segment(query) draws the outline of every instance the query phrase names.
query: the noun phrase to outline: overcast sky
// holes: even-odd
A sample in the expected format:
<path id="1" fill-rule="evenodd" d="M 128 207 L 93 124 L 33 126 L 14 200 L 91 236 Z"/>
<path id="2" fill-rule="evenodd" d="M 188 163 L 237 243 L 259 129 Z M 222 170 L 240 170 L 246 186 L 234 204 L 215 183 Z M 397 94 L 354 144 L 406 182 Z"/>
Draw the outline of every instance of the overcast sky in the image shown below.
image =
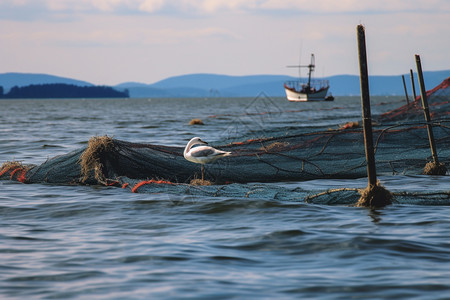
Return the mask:
<path id="1" fill-rule="evenodd" d="M 0 0 L 0 73 L 11 72 L 44 73 L 88 81 L 97 84 L 112 85 L 127 81 L 152 83 L 171 76 L 195 73 L 208 73 L 232 75 L 274 74 L 297 75 L 297 70 L 286 68 L 288 64 L 309 63 L 310 53 L 316 53 L 316 77 L 344 74 L 358 74 L 356 27 L 360 23 L 366 26 L 366 37 L 369 65 L 369 75 L 397 75 L 406 73 L 415 68 L 414 54 L 420 54 L 424 71 L 450 69 L 450 0 L 216 0 Z"/>

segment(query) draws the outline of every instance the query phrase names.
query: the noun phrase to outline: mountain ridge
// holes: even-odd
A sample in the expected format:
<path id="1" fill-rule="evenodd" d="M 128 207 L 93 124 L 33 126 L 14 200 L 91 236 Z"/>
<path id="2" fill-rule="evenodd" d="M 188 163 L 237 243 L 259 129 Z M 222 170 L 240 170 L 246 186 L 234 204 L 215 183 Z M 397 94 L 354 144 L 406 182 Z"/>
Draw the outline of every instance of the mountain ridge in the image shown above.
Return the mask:
<path id="1" fill-rule="evenodd" d="M 111 86 L 119 90 L 128 90 L 131 98 L 174 97 L 254 97 L 262 92 L 269 96 L 276 97 L 285 97 L 283 85 L 285 81 L 298 79 L 297 77 L 282 75 L 272 75 L 268 74 L 235 76 L 229 75 L 206 73 L 196 73 L 170 77 L 150 84 L 135 82 L 126 82 Z M 74 84 L 80 86 L 94 86 L 94 84 L 85 81 L 45 74 L 25 73 L 2 73 L 0 77 L 0 85 L 4 88 L 5 92 L 13 86 L 23 86 L 33 84 L 58 83 Z M 369 75 L 370 95 L 405 95 L 401 75 Z M 335 96 L 343 96 L 360 95 L 360 89 L 359 76 L 346 74 L 325 77 L 316 79 L 330 80 L 330 92 Z M 428 71 L 424 72 L 425 87 L 431 89 L 450 76 L 450 69 L 440 71 Z M 409 73 L 404 75 L 407 83 L 408 94 L 412 96 L 410 77 Z M 416 94 L 420 94 L 417 74 L 414 73 Z"/>
<path id="2" fill-rule="evenodd" d="M 0 85 L 6 90 L 8 90 L 15 86 L 21 87 L 34 84 L 53 84 L 58 83 L 69 84 L 73 84 L 79 86 L 93 86 L 95 85 L 86 81 L 78 80 L 66 77 L 59 76 L 40 73 L 28 73 L 10 72 L 8 73 L 0 73 Z"/>

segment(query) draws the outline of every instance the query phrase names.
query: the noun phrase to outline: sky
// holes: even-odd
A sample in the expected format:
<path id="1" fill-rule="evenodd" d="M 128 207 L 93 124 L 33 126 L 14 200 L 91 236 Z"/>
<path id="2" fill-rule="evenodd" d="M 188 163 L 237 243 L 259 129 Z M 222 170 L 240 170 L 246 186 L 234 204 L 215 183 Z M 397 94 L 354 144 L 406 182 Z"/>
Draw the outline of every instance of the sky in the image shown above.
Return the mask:
<path id="1" fill-rule="evenodd" d="M 415 69 L 415 54 L 420 54 L 423 71 L 450 70 L 450 0 L 217 0 L 0 0 L 0 73 L 12 72 L 43 73 L 88 81 L 95 84 L 113 85 L 125 82 L 153 83 L 172 76 L 197 73 L 208 73 L 240 76 L 245 75 L 270 74 L 297 76 L 299 71 L 285 66 L 309 63 L 311 53 L 315 53 L 316 77 L 349 74 L 355 75 L 359 73 L 356 30 L 358 24 L 365 25 L 369 75 L 393 75 L 406 74 Z"/>

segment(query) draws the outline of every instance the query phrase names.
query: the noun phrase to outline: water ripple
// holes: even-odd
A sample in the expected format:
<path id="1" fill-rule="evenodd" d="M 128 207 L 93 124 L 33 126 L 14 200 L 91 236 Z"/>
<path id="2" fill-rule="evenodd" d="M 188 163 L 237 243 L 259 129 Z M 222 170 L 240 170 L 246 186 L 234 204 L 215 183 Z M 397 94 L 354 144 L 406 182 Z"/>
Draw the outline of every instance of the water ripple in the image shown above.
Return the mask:
<path id="1" fill-rule="evenodd" d="M 187 194 L 167 190 L 144 194 L 135 194 L 123 189 L 94 186 L 61 186 L 0 181 L 0 298 L 10 299 L 450 299 L 450 242 L 449 205 L 436 206 L 431 203 L 398 203 L 383 209 L 371 210 L 342 204 L 334 205 L 308 204 L 300 200 L 286 201 L 264 192 L 264 183 L 241 187 L 255 192 L 252 198 Z M 237 127 L 240 123 L 251 124 L 251 118 L 242 114 L 253 99 L 171 99 L 154 99 L 98 100 L 23 100 L 2 102 L 0 118 L 0 162 L 15 160 L 39 164 L 49 158 L 85 146 L 91 136 L 107 135 L 130 141 L 182 146 L 194 135 L 204 136 L 207 140 L 217 141 L 251 134 L 249 128 Z M 325 104 L 347 109 L 320 110 L 320 104 L 307 104 L 301 109 L 295 104 L 279 99 L 275 102 L 285 114 L 278 120 L 259 120 L 258 135 L 268 129 L 279 130 L 288 126 L 298 127 L 298 119 L 311 118 L 311 113 L 317 114 L 322 124 L 360 118 L 360 99 L 354 98 Z M 449 190 L 448 177 L 407 176 L 380 176 L 381 182 L 391 191 L 430 192 Z M 351 187 L 359 188 L 367 185 L 367 178 L 355 180 L 325 180 L 279 183 L 267 187 L 289 191 L 322 191 L 330 188 Z M 201 116 L 220 115 L 215 118 L 208 118 L 201 128 L 187 125 L 190 119 Z M 388 108 L 388 104 L 374 107 L 375 113 Z M 235 125 L 237 129 L 228 133 L 225 129 Z M 199 107 L 199 111 L 191 111 L 192 106 Z"/>

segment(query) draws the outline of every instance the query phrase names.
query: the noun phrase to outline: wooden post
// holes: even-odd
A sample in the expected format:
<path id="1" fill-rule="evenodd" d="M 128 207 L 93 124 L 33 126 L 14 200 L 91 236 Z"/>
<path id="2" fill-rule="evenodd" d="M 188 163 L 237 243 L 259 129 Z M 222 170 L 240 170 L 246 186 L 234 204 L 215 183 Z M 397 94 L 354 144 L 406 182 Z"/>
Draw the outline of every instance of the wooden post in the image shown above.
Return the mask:
<path id="1" fill-rule="evenodd" d="M 377 182 L 374 150 L 373 143 L 372 123 L 370 107 L 369 84 L 367 62 L 365 36 L 365 30 L 363 25 L 358 25 L 357 29 L 358 41 L 358 49 L 360 70 L 361 97 L 363 120 L 363 128 L 367 166 L 368 181 L 368 185 L 366 189 L 360 191 L 361 196 L 356 205 L 360 207 L 382 207 L 392 203 L 392 194 Z"/>
<path id="2" fill-rule="evenodd" d="M 415 88 L 414 78 L 413 71 L 414 70 L 410 69 L 410 73 L 412 88 L 413 98 L 414 96 L 413 101 L 415 101 L 417 97 L 416 95 Z"/>
<path id="3" fill-rule="evenodd" d="M 429 109 L 424 81 L 422 70 L 420 57 L 419 55 L 415 55 L 417 69 L 420 89 L 422 102 L 425 118 L 427 123 L 427 127 L 430 146 L 433 159 L 433 162 L 437 165 L 439 165 L 435 142 L 432 128 L 431 119 L 429 111 Z"/>
<path id="4" fill-rule="evenodd" d="M 360 70 L 361 97 L 363 120 L 363 127 L 365 147 L 367 166 L 367 170 L 369 186 L 375 186 L 377 182 L 375 160 L 373 144 L 373 139 L 371 115 L 370 105 L 369 84 L 366 52 L 365 33 L 365 29 L 363 25 L 358 25 L 357 29 L 358 41 L 358 50 Z"/>
<path id="5" fill-rule="evenodd" d="M 404 75 L 402 75 L 403 84 L 404 88 L 405 95 L 408 106 L 409 104 L 409 98 L 408 96 L 406 84 Z"/>

